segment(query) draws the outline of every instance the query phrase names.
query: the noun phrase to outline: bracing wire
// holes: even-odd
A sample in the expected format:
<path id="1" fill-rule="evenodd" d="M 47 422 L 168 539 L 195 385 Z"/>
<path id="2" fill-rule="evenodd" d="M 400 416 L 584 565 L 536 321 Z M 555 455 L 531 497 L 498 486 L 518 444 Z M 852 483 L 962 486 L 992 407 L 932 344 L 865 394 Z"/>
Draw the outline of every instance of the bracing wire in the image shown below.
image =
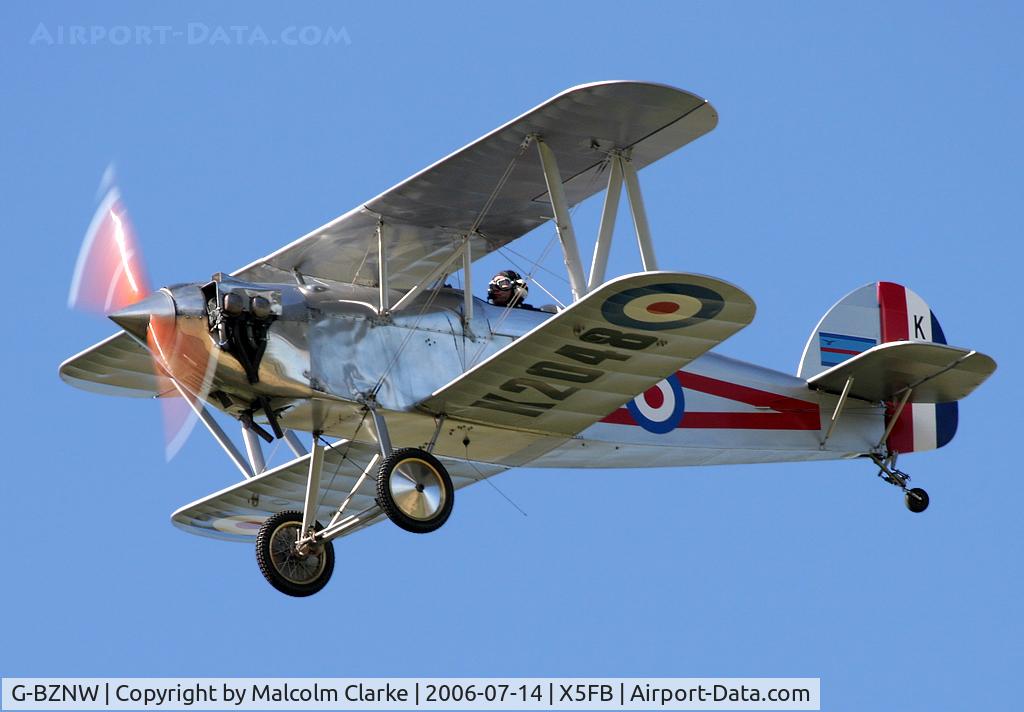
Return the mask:
<path id="1" fill-rule="evenodd" d="M 368 411 L 364 410 L 363 414 L 347 443 L 339 461 L 328 483 L 317 496 L 316 503 L 316 508 L 319 509 L 327 492 L 331 490 L 334 482 L 346 460 L 348 460 L 348 454 L 355 440 L 367 417 Z M 331 449 L 331 444 L 321 435 L 317 435 L 317 439 L 328 449 Z"/>
<path id="2" fill-rule="evenodd" d="M 468 449 L 468 443 L 464 443 L 466 454 L 466 461 L 470 466 L 480 476 L 476 478 L 478 482 L 483 481 L 487 482 L 491 487 L 525 517 L 529 515 L 507 495 L 491 481 L 491 477 L 487 476 L 479 470 L 469 456 Z"/>
<path id="3" fill-rule="evenodd" d="M 535 284 L 561 307 L 565 308 L 564 303 L 559 299 L 534 277 L 535 271 L 539 269 L 549 273 L 569 284 L 566 278 L 544 267 L 543 262 L 552 248 L 557 238 L 557 228 L 539 258 L 535 260 L 525 256 L 507 245 L 499 246 L 496 250 L 503 255 L 519 270 L 527 275 L 527 279 Z M 586 190 L 588 194 L 597 179 L 603 172 L 608 160 L 606 158 L 600 168 L 591 175 Z M 524 269 L 506 254 L 506 250 L 516 255 L 532 266 L 531 270 Z M 500 328 L 513 307 L 510 305 L 505 307 L 495 326 Z M 488 344 L 484 343 L 477 350 L 468 366 L 475 364 Z M 581 203 L 577 203 L 570 211 L 570 217 L 574 216 Z"/>
<path id="4" fill-rule="evenodd" d="M 498 248 L 498 251 L 504 255 L 508 260 L 513 261 L 505 252 L 511 253 L 528 263 L 534 264 L 535 268 L 545 272 L 568 285 L 570 284 L 568 279 L 563 275 L 561 275 L 545 266 L 538 261 L 534 261 L 529 257 L 513 249 L 507 244 Z M 557 234 L 551 237 L 549 245 L 553 245 L 557 238 Z M 550 249 L 545 248 L 545 253 Z"/>
<path id="5" fill-rule="evenodd" d="M 473 235 L 478 234 L 478 229 L 510 176 L 515 166 L 529 146 L 533 139 L 533 134 L 525 136 L 518 150 L 505 169 L 479 212 L 467 234 L 467 239 L 472 239 Z M 374 387 L 371 391 L 371 395 L 376 395 L 386 378 L 394 367 L 425 314 L 434 301 L 443 283 L 443 276 L 433 288 L 428 299 L 424 304 L 408 332 L 393 355 L 388 365 L 376 382 Z"/>

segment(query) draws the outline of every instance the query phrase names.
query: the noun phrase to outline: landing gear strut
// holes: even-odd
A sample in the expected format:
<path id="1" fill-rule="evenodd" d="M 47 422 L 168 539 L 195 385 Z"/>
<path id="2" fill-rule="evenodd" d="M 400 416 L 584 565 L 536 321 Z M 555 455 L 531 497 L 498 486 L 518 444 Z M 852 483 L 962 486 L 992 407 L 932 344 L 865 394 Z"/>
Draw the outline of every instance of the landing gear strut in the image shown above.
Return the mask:
<path id="1" fill-rule="evenodd" d="M 879 468 L 878 477 L 888 483 L 898 487 L 903 490 L 905 503 L 910 512 L 919 513 L 925 511 L 929 504 L 929 496 L 923 488 L 908 488 L 907 484 L 911 479 L 910 475 L 896 468 L 896 452 L 883 459 L 877 455 L 871 455 L 872 459 Z"/>
<path id="2" fill-rule="evenodd" d="M 326 452 L 345 440 L 326 446 L 321 443 L 320 432 L 314 432 L 311 450 L 306 456 L 309 466 L 303 509 L 280 512 L 268 518 L 261 527 L 256 538 L 257 561 L 264 576 L 273 587 L 288 595 L 300 597 L 315 594 L 325 586 L 334 569 L 333 539 L 358 527 L 364 526 L 383 514 L 402 529 L 415 533 L 428 533 L 440 528 L 450 516 L 454 501 L 454 487 L 446 468 L 431 452 L 444 419 L 438 420 L 434 436 L 425 449 L 407 448 L 392 450 L 390 436 L 384 419 L 371 402 L 367 406 L 375 426 L 379 450 L 366 465 L 326 526 L 321 526 L 316 517 L 324 502 L 320 483 Z M 353 514 L 348 508 L 366 481 L 376 482 L 376 497 L 373 505 Z"/>

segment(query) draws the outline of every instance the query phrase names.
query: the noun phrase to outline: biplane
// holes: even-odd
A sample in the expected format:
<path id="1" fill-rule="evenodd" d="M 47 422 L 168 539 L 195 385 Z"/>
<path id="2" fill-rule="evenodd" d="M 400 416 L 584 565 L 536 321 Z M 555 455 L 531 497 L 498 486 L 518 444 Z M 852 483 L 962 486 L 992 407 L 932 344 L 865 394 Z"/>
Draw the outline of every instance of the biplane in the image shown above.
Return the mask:
<path id="1" fill-rule="evenodd" d="M 948 345 L 940 323 L 922 298 L 902 285 L 881 281 L 856 289 L 834 305 L 811 332 L 795 375 L 721 356 L 712 350 L 754 319 L 755 303 L 742 289 L 720 279 L 659 268 L 637 172 L 714 129 L 718 114 L 706 99 L 667 85 L 614 80 L 571 88 L 287 246 L 228 274 L 149 291 L 122 200 L 113 187 L 101 205 L 80 252 L 70 302 L 105 312 L 123 330 L 62 363 L 59 376 L 74 386 L 101 393 L 178 402 L 206 427 L 243 476 L 241 482 L 186 505 L 172 514 L 173 525 L 196 535 L 255 543 L 258 565 L 270 584 L 287 595 L 306 596 L 320 591 L 334 571 L 334 540 L 386 520 L 414 534 L 435 531 L 450 517 L 458 490 L 512 468 L 670 467 L 865 458 L 883 480 L 902 489 L 907 508 L 921 513 L 930 500 L 897 465 L 898 455 L 945 446 L 956 432 L 958 403 L 995 371 L 995 361 L 978 351 Z M 518 239 L 553 220 L 571 286 L 572 302 L 563 308 L 527 309 L 492 304 L 474 296 L 474 261 Z M 623 189 L 632 215 L 643 271 L 606 280 L 610 243 Z M 606 191 L 589 273 L 584 268 L 570 210 L 601 190 Z M 289 462 L 268 469 L 261 443 L 282 439 L 295 455 Z M 222 428 L 224 419 L 239 422 L 241 447 Z M 459 272 L 462 290 L 448 283 Z"/>

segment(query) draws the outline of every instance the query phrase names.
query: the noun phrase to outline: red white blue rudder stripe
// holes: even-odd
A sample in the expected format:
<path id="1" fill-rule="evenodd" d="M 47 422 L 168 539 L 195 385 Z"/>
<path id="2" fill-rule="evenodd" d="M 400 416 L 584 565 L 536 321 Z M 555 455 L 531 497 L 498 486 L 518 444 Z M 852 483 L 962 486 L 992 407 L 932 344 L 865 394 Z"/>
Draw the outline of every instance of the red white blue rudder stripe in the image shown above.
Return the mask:
<path id="1" fill-rule="evenodd" d="M 877 289 L 882 343 L 907 340 L 946 343 L 944 334 L 935 315 L 921 297 L 908 288 L 889 282 L 878 282 Z M 940 404 L 917 403 L 906 405 L 887 441 L 888 450 L 898 452 L 910 452 L 935 449 L 948 443 L 955 434 L 958 417 L 958 407 L 956 402 Z"/>
<path id="2" fill-rule="evenodd" d="M 810 378 L 878 344 L 896 341 L 911 340 L 946 343 L 941 326 L 925 301 L 910 289 L 891 282 L 879 282 L 864 286 L 848 294 L 831 308 L 820 321 L 806 344 L 798 373 L 801 378 Z M 940 404 L 910 404 L 906 406 L 888 440 L 890 450 L 905 452 L 933 449 L 947 444 L 956 432 L 958 412 L 956 403 Z"/>

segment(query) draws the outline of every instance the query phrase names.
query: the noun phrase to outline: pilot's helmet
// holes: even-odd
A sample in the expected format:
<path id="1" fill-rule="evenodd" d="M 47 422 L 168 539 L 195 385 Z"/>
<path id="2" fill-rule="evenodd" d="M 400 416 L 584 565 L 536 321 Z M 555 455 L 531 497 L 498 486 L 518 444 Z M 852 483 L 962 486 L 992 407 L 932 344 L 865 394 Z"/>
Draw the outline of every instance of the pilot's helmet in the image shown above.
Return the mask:
<path id="1" fill-rule="evenodd" d="M 487 296 L 489 302 L 498 306 L 517 306 L 524 302 L 528 294 L 528 287 L 525 281 L 518 273 L 512 270 L 505 270 L 496 274 L 489 283 Z"/>

